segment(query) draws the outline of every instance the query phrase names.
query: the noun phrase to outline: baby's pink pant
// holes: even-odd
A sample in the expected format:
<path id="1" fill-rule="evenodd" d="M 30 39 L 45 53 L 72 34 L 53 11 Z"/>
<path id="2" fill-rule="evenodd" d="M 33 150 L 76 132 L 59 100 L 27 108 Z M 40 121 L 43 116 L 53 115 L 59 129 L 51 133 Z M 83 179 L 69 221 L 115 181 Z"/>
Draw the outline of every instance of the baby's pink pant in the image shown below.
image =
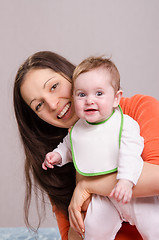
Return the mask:
<path id="1" fill-rule="evenodd" d="M 159 240 L 159 196 L 154 197 L 140 198 L 132 199 L 130 203 L 126 204 L 118 203 L 116 200 L 96 195 L 92 195 L 92 200 L 88 208 L 85 220 L 85 240 L 114 240 L 117 233 L 120 228 L 123 221 L 129 222 L 130 224 L 135 225 L 144 240 Z"/>

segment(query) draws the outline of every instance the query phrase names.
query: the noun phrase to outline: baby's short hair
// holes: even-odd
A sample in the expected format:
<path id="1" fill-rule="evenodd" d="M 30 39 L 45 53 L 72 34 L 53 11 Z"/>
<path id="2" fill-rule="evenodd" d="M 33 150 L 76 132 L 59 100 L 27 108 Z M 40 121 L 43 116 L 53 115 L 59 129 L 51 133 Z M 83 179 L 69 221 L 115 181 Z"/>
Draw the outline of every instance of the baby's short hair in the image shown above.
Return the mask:
<path id="1" fill-rule="evenodd" d="M 108 58 L 105 58 L 101 56 L 97 57 L 91 56 L 82 61 L 75 69 L 73 75 L 73 84 L 74 86 L 74 82 L 80 74 L 85 73 L 98 68 L 102 68 L 108 70 L 112 77 L 112 81 L 111 83 L 116 93 L 120 88 L 120 75 L 118 70 L 114 63 Z"/>

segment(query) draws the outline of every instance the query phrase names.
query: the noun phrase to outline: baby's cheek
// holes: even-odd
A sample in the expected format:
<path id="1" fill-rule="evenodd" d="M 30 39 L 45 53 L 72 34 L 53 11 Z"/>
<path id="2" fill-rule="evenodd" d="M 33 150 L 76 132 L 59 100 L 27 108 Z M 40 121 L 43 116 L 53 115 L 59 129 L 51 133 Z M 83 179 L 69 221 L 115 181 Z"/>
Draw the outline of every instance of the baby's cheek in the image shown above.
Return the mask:
<path id="1" fill-rule="evenodd" d="M 81 104 L 76 104 L 75 107 L 76 114 L 79 116 L 80 115 L 83 113 L 83 108 L 82 104 L 80 105 Z"/>

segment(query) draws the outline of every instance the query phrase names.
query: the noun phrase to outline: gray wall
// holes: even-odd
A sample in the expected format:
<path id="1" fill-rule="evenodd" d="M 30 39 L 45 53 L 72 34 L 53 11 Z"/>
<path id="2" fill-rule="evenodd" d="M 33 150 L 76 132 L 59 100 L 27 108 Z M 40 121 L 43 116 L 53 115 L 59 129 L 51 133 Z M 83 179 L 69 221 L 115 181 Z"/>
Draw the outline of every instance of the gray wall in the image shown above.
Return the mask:
<path id="1" fill-rule="evenodd" d="M 77 65 L 85 57 L 95 54 L 105 54 L 112 57 L 118 68 L 121 74 L 121 84 L 124 91 L 124 96 L 131 96 L 136 93 L 140 93 L 150 95 L 155 97 L 159 100 L 158 90 L 159 70 L 158 62 L 159 56 L 159 0 L 153 0 L 65 0 L 0 0 L 0 82 L 1 86 L 0 103 L 0 110 L 1 114 L 0 121 L 0 160 L 1 164 L 0 171 L 0 227 L 19 226 L 24 226 L 23 215 L 24 177 L 23 170 L 24 158 L 22 146 L 20 142 L 12 106 L 12 91 L 14 78 L 18 67 L 30 54 L 40 50 L 52 50 L 64 56 Z M 52 226 L 56 224 L 52 215 L 50 206 L 48 201 L 47 217 L 42 226 Z M 35 212 L 35 208 L 33 205 L 32 212 L 32 221 L 36 223 Z"/>

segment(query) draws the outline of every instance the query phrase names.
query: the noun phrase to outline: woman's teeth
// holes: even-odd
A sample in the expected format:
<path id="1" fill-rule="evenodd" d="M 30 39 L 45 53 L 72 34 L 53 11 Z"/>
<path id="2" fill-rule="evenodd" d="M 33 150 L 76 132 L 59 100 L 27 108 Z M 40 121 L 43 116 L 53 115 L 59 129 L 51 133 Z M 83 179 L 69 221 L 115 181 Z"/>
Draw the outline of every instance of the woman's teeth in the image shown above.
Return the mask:
<path id="1" fill-rule="evenodd" d="M 71 103 L 68 103 L 61 112 L 58 116 L 58 118 L 62 118 L 66 113 L 70 107 L 71 105 Z"/>

